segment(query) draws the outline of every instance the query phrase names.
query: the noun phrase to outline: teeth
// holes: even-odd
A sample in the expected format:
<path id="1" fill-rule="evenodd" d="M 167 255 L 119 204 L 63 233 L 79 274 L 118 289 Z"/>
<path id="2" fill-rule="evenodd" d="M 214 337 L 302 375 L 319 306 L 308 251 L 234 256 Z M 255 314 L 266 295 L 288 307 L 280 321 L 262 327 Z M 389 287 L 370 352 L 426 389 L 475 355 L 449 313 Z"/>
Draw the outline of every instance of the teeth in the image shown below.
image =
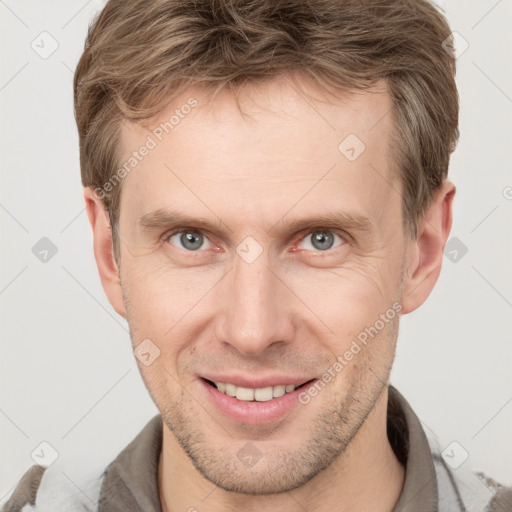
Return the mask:
<path id="1" fill-rule="evenodd" d="M 239 387 L 230 383 L 224 383 L 214 382 L 219 391 L 228 395 L 228 396 L 235 397 L 239 400 L 246 401 L 260 401 L 258 402 L 268 401 L 282 396 L 286 393 L 288 393 L 294 390 L 296 386 L 292 384 L 290 385 L 279 385 L 262 388 L 249 388 Z"/>
<path id="2" fill-rule="evenodd" d="M 236 395 L 235 395 L 238 400 L 249 401 L 255 400 L 254 399 L 254 389 L 241 387 L 237 387 L 236 390 Z"/>
<path id="3" fill-rule="evenodd" d="M 231 384 L 224 384 L 225 388 L 225 393 L 230 396 L 235 397 L 237 388 L 235 385 Z M 219 387 L 217 383 L 216 382 L 218 388 Z"/>
<path id="4" fill-rule="evenodd" d="M 271 385 L 270 387 L 262 388 L 257 388 L 254 392 L 254 399 L 257 401 L 268 401 L 272 399 L 273 397 L 273 388 Z"/>
<path id="5" fill-rule="evenodd" d="M 278 385 L 273 387 L 273 396 L 274 398 L 279 397 L 284 395 L 286 391 L 286 386 L 282 385 Z"/>

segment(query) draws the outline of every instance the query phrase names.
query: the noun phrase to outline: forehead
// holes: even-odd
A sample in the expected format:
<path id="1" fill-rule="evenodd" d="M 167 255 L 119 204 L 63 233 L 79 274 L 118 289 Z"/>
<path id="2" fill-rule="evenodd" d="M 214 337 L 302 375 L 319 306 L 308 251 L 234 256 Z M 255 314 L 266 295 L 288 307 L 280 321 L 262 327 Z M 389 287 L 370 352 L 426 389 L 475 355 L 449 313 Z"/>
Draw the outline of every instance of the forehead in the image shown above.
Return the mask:
<path id="1" fill-rule="evenodd" d="M 370 209 L 378 217 L 385 201 L 392 200 L 394 175 L 390 169 L 391 100 L 386 88 L 382 83 L 369 90 L 332 95 L 307 82 L 301 82 L 299 87 L 287 77 L 242 88 L 237 95 L 225 89 L 212 98 L 212 94 L 200 88 L 191 88 L 173 100 L 163 112 L 145 124 L 126 122 L 121 126 L 121 162 L 137 159 L 136 165 L 125 175 L 121 197 L 121 212 L 124 204 L 141 216 L 153 209 L 172 205 L 174 209 L 194 204 L 192 210 L 211 215 L 213 210 L 225 213 L 227 207 L 241 214 L 262 216 L 279 204 L 283 211 L 291 207 L 302 209 L 314 208 L 321 201 L 334 201 L 326 207 L 333 210 L 337 201 L 354 210 Z"/>

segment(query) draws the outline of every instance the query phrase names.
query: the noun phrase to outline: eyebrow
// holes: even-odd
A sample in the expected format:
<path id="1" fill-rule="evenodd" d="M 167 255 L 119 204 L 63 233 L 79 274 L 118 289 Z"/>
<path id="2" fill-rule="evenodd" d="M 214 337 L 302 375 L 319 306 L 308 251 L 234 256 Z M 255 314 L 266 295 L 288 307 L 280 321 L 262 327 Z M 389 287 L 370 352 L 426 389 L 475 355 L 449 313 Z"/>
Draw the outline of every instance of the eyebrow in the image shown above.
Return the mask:
<path id="1" fill-rule="evenodd" d="M 374 224 L 367 216 L 355 211 L 342 211 L 331 210 L 301 218 L 291 218 L 287 220 L 287 214 L 267 231 L 267 233 L 278 229 L 281 233 L 288 234 L 310 228 L 333 228 L 364 232 L 370 232 Z M 203 217 L 196 217 L 177 210 L 168 210 L 160 208 L 143 215 L 138 222 L 139 226 L 145 230 L 151 231 L 159 229 L 170 229 L 178 227 L 198 228 L 213 231 L 222 230 L 223 223 L 231 233 L 233 231 L 218 217 L 216 222 Z"/>

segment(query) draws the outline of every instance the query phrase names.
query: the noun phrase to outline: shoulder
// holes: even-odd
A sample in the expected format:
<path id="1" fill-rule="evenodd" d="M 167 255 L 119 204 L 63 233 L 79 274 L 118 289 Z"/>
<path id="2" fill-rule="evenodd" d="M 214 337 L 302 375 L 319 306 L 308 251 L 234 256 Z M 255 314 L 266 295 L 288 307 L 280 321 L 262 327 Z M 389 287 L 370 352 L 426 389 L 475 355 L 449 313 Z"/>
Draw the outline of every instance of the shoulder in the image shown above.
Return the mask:
<path id="1" fill-rule="evenodd" d="M 439 506 L 439 511 L 464 510 L 471 512 L 512 512 L 512 487 L 499 483 L 482 472 L 472 470 L 464 464 L 459 467 L 452 467 L 442 456 L 439 451 L 434 449 L 432 454 L 438 482 Z"/>
<path id="2" fill-rule="evenodd" d="M 24 506 L 28 504 L 34 504 L 42 477 L 45 471 L 44 467 L 38 465 L 34 465 L 25 473 L 15 488 L 7 502 L 1 507 L 1 512 L 14 512 L 21 511 Z"/>
<path id="3" fill-rule="evenodd" d="M 497 482 L 491 478 L 480 472 L 475 474 L 485 486 L 493 492 L 493 497 L 489 504 L 488 512 L 508 512 L 512 511 L 512 486 L 505 486 Z"/>
<path id="4" fill-rule="evenodd" d="M 1 508 L 0 512 L 96 512 L 100 488 L 104 475 L 104 471 L 94 471 L 88 475 L 83 474 L 77 478 L 71 478 L 66 471 L 57 465 L 53 465 L 47 468 L 38 465 L 34 465 L 25 472 L 8 499 Z"/>
<path id="5" fill-rule="evenodd" d="M 157 483 L 157 472 L 162 436 L 162 417 L 157 413 L 145 426 L 128 445 L 123 448 L 120 453 L 115 454 L 115 448 L 107 450 L 94 450 L 94 457 L 90 452 L 78 451 L 70 451 L 60 454 L 56 461 L 47 468 L 37 465 L 30 467 L 22 477 L 6 502 L 0 505 L 0 512 L 97 512 L 99 508 L 103 510 L 135 510 L 124 505 L 127 496 L 132 497 L 132 503 L 137 502 L 132 493 L 138 494 L 147 492 L 151 498 L 158 496 Z M 142 473 L 144 478 L 139 478 Z"/>
<path id="6" fill-rule="evenodd" d="M 404 461 L 406 476 L 402 494 L 395 510 L 405 512 L 405 510 L 435 510 L 441 512 L 512 512 L 512 488 L 499 483 L 481 472 L 473 471 L 467 451 L 458 443 L 454 441 L 441 450 L 437 436 L 431 432 L 428 436 L 419 419 L 403 396 L 394 388 L 390 386 L 388 410 L 388 437 L 398 458 Z"/>

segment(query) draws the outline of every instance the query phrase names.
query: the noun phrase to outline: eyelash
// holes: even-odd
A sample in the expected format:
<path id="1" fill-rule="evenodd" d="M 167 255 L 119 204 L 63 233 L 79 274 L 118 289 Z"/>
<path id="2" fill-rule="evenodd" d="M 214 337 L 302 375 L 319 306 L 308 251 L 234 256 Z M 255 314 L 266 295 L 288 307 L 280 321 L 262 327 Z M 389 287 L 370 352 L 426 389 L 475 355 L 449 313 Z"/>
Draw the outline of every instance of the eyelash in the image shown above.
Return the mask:
<path id="1" fill-rule="evenodd" d="M 299 241 L 304 240 L 307 236 L 317 232 L 324 232 L 336 234 L 341 240 L 343 242 L 333 248 L 324 251 L 318 250 L 314 251 L 306 250 L 310 252 L 323 253 L 327 253 L 331 252 L 335 249 L 344 245 L 348 242 L 350 238 L 347 233 L 330 228 L 319 228 L 310 229 L 302 236 Z M 212 243 L 209 239 L 207 235 L 200 230 L 195 228 L 182 227 L 170 232 L 166 232 L 162 237 L 162 241 L 170 244 L 169 239 L 176 234 L 188 232 L 199 233 L 201 234 Z M 192 251 L 176 247 L 188 253 L 200 253 L 205 250 L 200 249 L 196 251 Z"/>

